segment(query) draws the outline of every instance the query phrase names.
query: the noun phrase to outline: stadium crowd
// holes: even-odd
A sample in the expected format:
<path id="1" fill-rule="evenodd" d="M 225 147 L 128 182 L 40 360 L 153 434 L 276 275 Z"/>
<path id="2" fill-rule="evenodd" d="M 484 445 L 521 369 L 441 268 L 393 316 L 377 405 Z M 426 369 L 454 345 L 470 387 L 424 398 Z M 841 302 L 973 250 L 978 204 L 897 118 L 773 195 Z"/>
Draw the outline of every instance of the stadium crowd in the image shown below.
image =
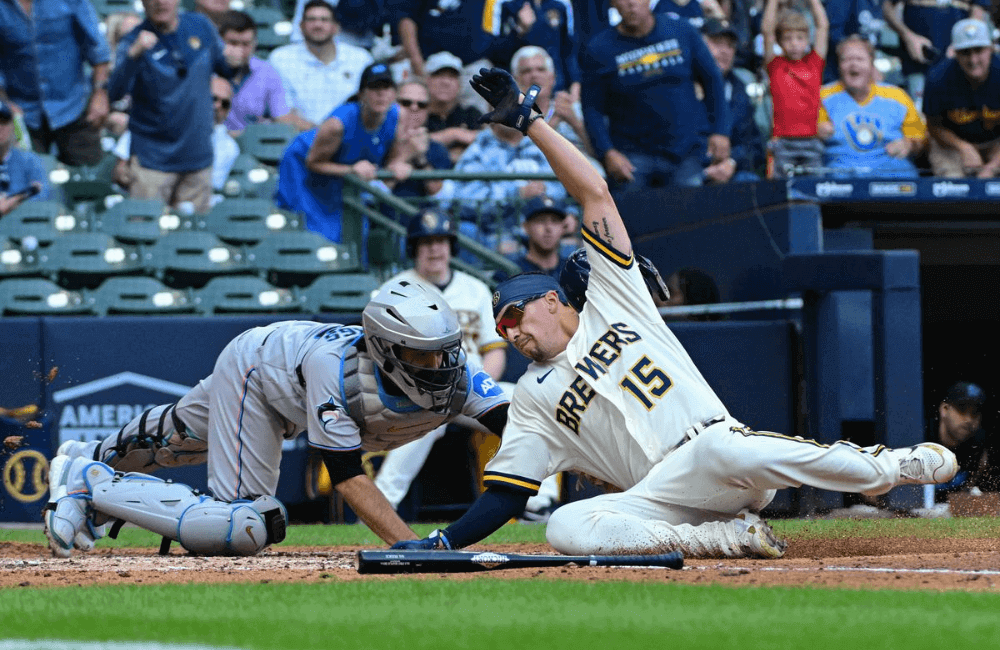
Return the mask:
<path id="1" fill-rule="evenodd" d="M 465 81 L 473 71 L 489 64 L 511 69 L 521 86 L 540 85 L 537 103 L 547 119 L 586 154 L 618 194 L 669 185 L 720 184 L 799 175 L 912 178 L 919 175 L 992 177 L 1000 173 L 1000 83 L 990 0 L 837 0 L 335 0 L 261 1 L 238 12 L 221 0 L 142 0 L 143 13 L 116 13 L 104 0 L 1 0 L 0 10 L 0 124 L 7 124 L 0 174 L 0 210 L 7 213 L 23 201 L 48 197 L 49 188 L 28 197 L 10 183 L 41 165 L 23 150 L 30 149 L 73 169 L 117 157 L 113 178 L 123 197 L 156 198 L 189 213 L 203 213 L 222 199 L 242 131 L 272 122 L 287 127 L 284 158 L 274 163 L 276 205 L 302 214 L 308 228 L 339 242 L 341 176 L 352 174 L 373 183 L 380 169 L 392 170 L 389 188 L 402 197 L 428 201 L 478 224 L 489 214 L 493 232 L 462 229 L 510 255 L 524 255 L 528 241 L 520 226 L 524 204 L 542 196 L 561 202 L 566 194 L 558 184 L 532 180 L 489 182 L 471 180 L 409 181 L 413 169 L 534 174 L 551 170 L 529 139 L 501 126 L 482 127 L 477 120 L 484 106 Z"/>

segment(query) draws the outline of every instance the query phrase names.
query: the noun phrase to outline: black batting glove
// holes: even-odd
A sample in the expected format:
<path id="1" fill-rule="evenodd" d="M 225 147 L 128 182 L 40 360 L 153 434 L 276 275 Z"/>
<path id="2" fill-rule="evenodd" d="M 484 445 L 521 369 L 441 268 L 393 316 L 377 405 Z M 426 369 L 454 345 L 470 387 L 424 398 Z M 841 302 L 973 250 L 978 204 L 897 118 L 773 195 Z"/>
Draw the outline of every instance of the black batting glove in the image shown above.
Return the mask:
<path id="1" fill-rule="evenodd" d="M 540 89 L 537 85 L 530 86 L 522 102 L 520 98 L 521 92 L 510 72 L 499 68 L 481 68 L 479 75 L 474 75 L 470 82 L 472 88 L 488 102 L 495 109 L 479 118 L 480 123 L 497 123 L 516 129 L 525 134 L 530 124 L 541 115 L 531 116 L 532 109 L 538 110 L 534 103 Z"/>

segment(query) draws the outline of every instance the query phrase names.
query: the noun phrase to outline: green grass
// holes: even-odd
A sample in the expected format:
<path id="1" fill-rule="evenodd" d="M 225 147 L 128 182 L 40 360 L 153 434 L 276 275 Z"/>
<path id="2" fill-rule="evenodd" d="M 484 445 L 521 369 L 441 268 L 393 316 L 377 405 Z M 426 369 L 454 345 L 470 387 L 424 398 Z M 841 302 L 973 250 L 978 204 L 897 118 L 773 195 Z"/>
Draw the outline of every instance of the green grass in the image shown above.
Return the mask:
<path id="1" fill-rule="evenodd" d="M 943 640 L 954 647 L 996 648 L 1000 642 L 999 597 L 992 594 L 828 591 L 805 589 L 740 589 L 647 583 L 596 582 L 587 583 L 534 580 L 499 580 L 487 577 L 461 582 L 398 579 L 299 585 L 199 585 L 0 591 L 4 637 L 197 643 L 255 648 L 361 648 L 375 650 L 474 648 L 478 650 L 617 648 L 799 648 L 842 650 L 846 648 L 940 649 Z"/>
<path id="2" fill-rule="evenodd" d="M 875 649 L 939 650 L 943 642 L 956 647 L 1000 647 L 1000 593 L 868 591 L 809 588 L 742 588 L 672 584 L 664 582 L 516 580 L 484 574 L 461 580 L 412 579 L 405 576 L 299 584 L 148 585 L 144 586 L 0 590 L 0 650 L 5 638 L 204 644 L 269 649 L 347 648 L 369 650 L 460 649 L 491 650 L 662 648 L 727 648 L 780 650 L 810 647 L 818 650 Z M 774 520 L 778 533 L 796 539 L 860 536 L 893 536 L 975 538 L 1000 537 L 1000 521 L 995 519 L 901 520 Z M 286 544 L 301 546 L 351 545 L 376 547 L 382 545 L 364 526 L 291 526 Z M 544 542 L 544 525 L 508 525 L 485 543 Z M 126 526 L 117 540 L 102 540 L 101 545 L 157 546 L 157 537 L 144 531 Z M 44 541 L 40 530 L 0 530 L 0 541 Z M 436 526 L 422 523 L 414 528 L 424 535 Z"/>
<path id="3" fill-rule="evenodd" d="M 932 520 L 922 519 L 817 520 L 803 519 L 771 520 L 777 534 L 793 539 L 838 539 L 850 537 L 915 537 L 925 539 L 956 538 L 1000 538 L 1000 518 L 953 518 Z M 341 545 L 378 547 L 383 543 L 363 525 L 295 525 L 289 527 L 285 545 L 304 546 L 322 546 Z M 483 544 L 522 543 L 545 543 L 544 525 L 507 525 L 485 540 Z M 106 538 L 98 542 L 101 547 L 155 547 L 159 545 L 159 536 L 127 525 L 121 531 L 118 540 Z M 45 543 L 41 530 L 6 529 L 0 528 L 0 542 L 8 541 Z M 424 535 L 443 524 L 417 524 L 412 527 L 419 534 Z"/>

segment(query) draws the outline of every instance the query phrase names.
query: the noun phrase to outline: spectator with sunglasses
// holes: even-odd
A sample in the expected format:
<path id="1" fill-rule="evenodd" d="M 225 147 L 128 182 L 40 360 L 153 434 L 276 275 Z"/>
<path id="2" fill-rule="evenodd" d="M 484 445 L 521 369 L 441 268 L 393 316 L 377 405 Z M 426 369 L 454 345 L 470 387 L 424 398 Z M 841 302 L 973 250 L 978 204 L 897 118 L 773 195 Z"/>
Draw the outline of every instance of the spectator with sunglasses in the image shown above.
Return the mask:
<path id="1" fill-rule="evenodd" d="M 130 194 L 136 198 L 158 198 L 173 206 L 191 202 L 196 212 L 207 212 L 211 203 L 213 154 L 212 145 L 213 115 L 210 86 L 213 72 L 228 78 L 233 74 L 226 60 L 227 49 L 211 22 L 203 16 L 193 12 L 179 13 L 179 0 L 142 0 L 147 19 L 120 40 L 116 54 L 116 63 L 110 78 L 108 91 L 111 102 L 130 94 L 132 100 L 129 125 L 131 136 L 129 155 Z"/>
<path id="2" fill-rule="evenodd" d="M 398 138 L 405 160 L 416 170 L 441 169 L 451 169 L 453 165 L 447 150 L 443 145 L 430 139 L 427 127 L 429 102 L 428 87 L 421 81 L 415 79 L 404 83 L 398 88 L 397 103 L 400 107 L 400 116 Z M 409 198 L 431 196 L 441 190 L 442 180 L 419 180 L 409 179 L 395 185 L 392 192 L 397 196 Z"/>

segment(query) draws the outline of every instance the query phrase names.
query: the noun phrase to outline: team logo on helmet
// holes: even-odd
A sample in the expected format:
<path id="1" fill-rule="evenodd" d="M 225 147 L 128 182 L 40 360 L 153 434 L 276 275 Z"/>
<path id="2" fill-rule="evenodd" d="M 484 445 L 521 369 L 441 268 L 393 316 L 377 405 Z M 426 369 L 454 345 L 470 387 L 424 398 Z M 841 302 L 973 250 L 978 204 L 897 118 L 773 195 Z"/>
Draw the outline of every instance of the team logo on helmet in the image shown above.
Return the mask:
<path id="1" fill-rule="evenodd" d="M 195 36 L 191 36 L 188 42 L 191 49 L 196 50 L 200 49 L 201 45 L 201 41 L 199 37 Z"/>
<path id="2" fill-rule="evenodd" d="M 500 292 L 498 291 L 493 292 L 492 305 L 495 308 L 498 304 L 500 300 Z"/>
<path id="3" fill-rule="evenodd" d="M 422 224 L 427 231 L 444 230 L 450 230 L 450 225 L 447 219 L 443 218 L 435 212 L 429 211 L 420 216 Z"/>

